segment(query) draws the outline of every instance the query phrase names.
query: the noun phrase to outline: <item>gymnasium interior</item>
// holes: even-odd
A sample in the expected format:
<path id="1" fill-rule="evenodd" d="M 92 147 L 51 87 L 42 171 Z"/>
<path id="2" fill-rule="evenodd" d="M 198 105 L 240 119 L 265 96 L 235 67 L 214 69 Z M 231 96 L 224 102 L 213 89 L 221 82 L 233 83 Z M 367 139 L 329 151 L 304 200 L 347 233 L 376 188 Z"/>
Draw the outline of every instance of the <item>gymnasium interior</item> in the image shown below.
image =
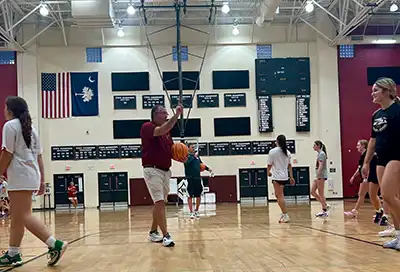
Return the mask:
<path id="1" fill-rule="evenodd" d="M 386 239 L 377 234 L 386 228 L 373 224 L 374 211 L 367 196 L 356 218 L 345 218 L 344 212 L 352 209 L 357 199 L 360 180 L 353 183 L 349 181 L 357 167 L 359 156 L 355 146 L 360 139 L 369 139 L 371 132 L 371 117 L 378 106 L 372 102 L 371 89 L 378 77 L 389 77 L 400 85 L 400 0 L 69 0 L 0 0 L 0 102 L 11 96 L 19 96 L 27 100 L 34 127 L 38 130 L 43 151 L 46 191 L 42 196 L 32 195 L 32 212 L 57 236 L 69 242 L 69 247 L 59 264 L 53 268 L 46 267 L 46 246 L 26 230 L 21 249 L 25 263 L 22 267 L 0 268 L 0 271 L 35 271 L 196 272 L 261 272 L 396 271 L 400 252 L 381 248 Z M 153 105 L 163 105 L 171 116 L 179 102 L 184 106 L 183 114 L 170 133 L 175 142 L 184 141 L 194 143 L 202 160 L 214 173 L 202 172 L 203 192 L 198 219 L 190 219 L 187 205 L 184 165 L 173 160 L 166 210 L 168 228 L 176 243 L 171 249 L 147 241 L 153 203 L 143 177 L 140 131 L 142 125 L 150 120 Z M 288 224 L 279 224 L 280 211 L 267 170 L 268 154 L 279 134 L 285 134 L 291 155 L 295 185 L 285 185 L 284 192 L 291 220 Z M 315 174 L 316 154 L 312 146 L 320 139 L 328 150 L 328 177 L 325 187 L 325 196 L 331 207 L 329 219 L 314 218 L 322 206 L 309 194 Z M 10 219 L 0 218 L 0 248 L 5 251 L 8 246 Z M 78 207 L 73 207 L 68 198 L 67 186 L 71 181 L 77 188 Z M 0 114 L 1 125 L 6 122 L 4 115 Z"/>

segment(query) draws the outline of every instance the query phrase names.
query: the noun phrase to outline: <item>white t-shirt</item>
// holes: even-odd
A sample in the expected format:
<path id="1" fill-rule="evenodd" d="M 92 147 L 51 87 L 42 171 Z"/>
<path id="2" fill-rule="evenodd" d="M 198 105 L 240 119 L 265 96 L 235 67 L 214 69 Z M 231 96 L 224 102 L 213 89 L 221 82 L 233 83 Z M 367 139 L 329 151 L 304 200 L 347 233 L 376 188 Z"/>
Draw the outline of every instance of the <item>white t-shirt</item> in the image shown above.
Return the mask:
<path id="1" fill-rule="evenodd" d="M 271 150 L 270 151 L 268 157 L 268 165 L 272 165 L 271 172 L 273 181 L 274 180 L 285 181 L 289 180 L 288 170 L 288 166 L 291 161 L 291 154 L 288 150 L 287 152 L 287 156 L 285 155 L 280 147 L 276 147 Z"/>
<path id="2" fill-rule="evenodd" d="M 2 148 L 14 155 L 7 170 L 8 187 L 8 191 L 19 190 L 39 190 L 41 176 L 38 162 L 38 155 L 42 153 L 41 146 L 37 132 L 32 126 L 32 140 L 30 149 L 27 147 L 22 134 L 22 128 L 19 119 L 15 118 L 6 122 L 3 127 L 2 140 L 3 138 Z"/>

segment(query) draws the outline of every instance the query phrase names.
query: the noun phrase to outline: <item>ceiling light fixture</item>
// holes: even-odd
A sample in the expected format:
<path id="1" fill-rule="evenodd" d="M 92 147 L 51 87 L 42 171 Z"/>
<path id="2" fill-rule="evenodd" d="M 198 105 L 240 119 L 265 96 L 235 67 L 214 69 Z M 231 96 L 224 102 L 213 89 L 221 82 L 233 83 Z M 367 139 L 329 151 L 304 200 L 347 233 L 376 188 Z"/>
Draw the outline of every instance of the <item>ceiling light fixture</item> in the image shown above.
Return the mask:
<path id="1" fill-rule="evenodd" d="M 43 3 L 40 4 L 41 6 L 39 11 L 42 16 L 47 16 L 49 13 L 49 11 L 45 3 L 41 2 Z"/>
<path id="2" fill-rule="evenodd" d="M 396 12 L 398 9 L 398 5 L 395 3 L 393 3 L 390 7 L 390 12 Z"/>
<path id="3" fill-rule="evenodd" d="M 305 7 L 306 12 L 310 13 L 311 12 L 314 10 L 314 6 L 313 1 L 307 1 L 307 3 Z"/>
<path id="4" fill-rule="evenodd" d="M 226 14 L 227 13 L 230 11 L 230 8 L 227 2 L 224 2 L 222 7 L 221 11 Z"/>
<path id="5" fill-rule="evenodd" d="M 127 9 L 127 13 L 130 15 L 134 15 L 136 11 L 134 7 L 132 7 L 134 6 L 130 4 Z"/>
<path id="6" fill-rule="evenodd" d="M 374 40 L 373 43 L 380 44 L 392 44 L 396 43 L 396 40 L 394 39 L 376 39 L 378 40 Z"/>
<path id="7" fill-rule="evenodd" d="M 120 37 L 124 37 L 124 32 L 122 27 L 119 27 L 118 31 L 117 32 L 117 36 Z"/>

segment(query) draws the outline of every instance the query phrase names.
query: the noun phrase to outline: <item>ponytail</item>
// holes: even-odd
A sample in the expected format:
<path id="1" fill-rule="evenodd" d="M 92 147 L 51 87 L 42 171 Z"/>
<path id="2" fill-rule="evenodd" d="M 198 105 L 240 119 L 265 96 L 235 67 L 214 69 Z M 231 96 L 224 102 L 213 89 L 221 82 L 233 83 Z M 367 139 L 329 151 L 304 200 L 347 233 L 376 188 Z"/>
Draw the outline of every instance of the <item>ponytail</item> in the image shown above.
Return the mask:
<path id="1" fill-rule="evenodd" d="M 394 99 L 395 103 L 400 104 L 400 97 L 398 96 L 397 95 Z"/>
<path id="2" fill-rule="evenodd" d="M 22 129 L 22 134 L 27 147 L 30 148 L 31 148 L 32 140 L 32 120 L 30 115 L 28 111 L 24 111 L 18 116 L 17 117 L 20 121 Z"/>
<path id="3" fill-rule="evenodd" d="M 326 146 L 321 142 L 323 141 L 317 140 L 314 142 L 326 155 L 327 158 L 327 153 Z"/>
<path id="4" fill-rule="evenodd" d="M 323 143 L 322 145 L 322 148 L 321 148 L 326 155 L 327 157 L 327 152 L 326 147 Z"/>
<path id="5" fill-rule="evenodd" d="M 285 155 L 286 156 L 288 156 L 288 151 L 287 147 L 286 138 L 284 135 L 279 135 L 277 138 L 277 140 L 278 144 L 282 151 Z"/>

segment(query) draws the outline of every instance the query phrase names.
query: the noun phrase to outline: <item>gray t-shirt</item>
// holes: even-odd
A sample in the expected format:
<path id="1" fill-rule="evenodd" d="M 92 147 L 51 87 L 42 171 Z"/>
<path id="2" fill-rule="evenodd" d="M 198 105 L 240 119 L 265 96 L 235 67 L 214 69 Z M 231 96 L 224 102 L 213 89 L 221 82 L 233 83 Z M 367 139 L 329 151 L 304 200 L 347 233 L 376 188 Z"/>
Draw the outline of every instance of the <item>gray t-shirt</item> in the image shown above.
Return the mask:
<path id="1" fill-rule="evenodd" d="M 315 173 L 317 178 L 323 178 L 327 179 L 328 178 L 327 163 L 327 156 L 325 152 L 321 150 L 320 150 L 318 154 L 317 153 L 316 168 L 316 173 Z M 323 163 L 322 171 L 321 172 L 321 176 L 318 176 L 318 173 L 319 163 Z"/>

